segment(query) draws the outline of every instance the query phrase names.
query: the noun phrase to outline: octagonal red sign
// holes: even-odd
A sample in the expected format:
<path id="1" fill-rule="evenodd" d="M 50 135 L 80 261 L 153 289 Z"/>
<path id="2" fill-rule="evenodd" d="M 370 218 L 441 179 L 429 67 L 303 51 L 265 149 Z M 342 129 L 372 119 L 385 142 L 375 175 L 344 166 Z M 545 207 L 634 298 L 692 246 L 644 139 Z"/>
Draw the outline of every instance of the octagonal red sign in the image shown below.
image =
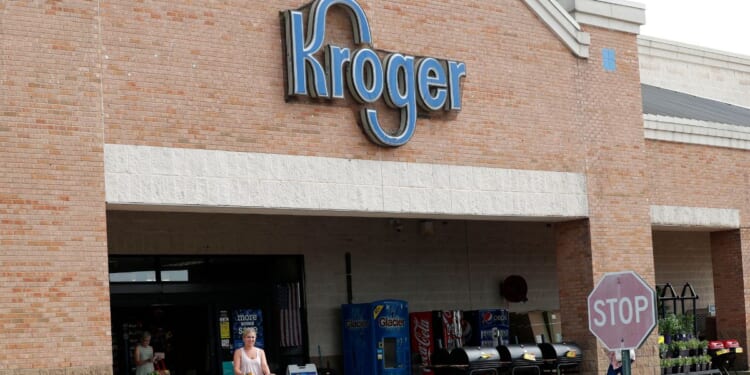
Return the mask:
<path id="1" fill-rule="evenodd" d="M 613 351 L 617 350 L 636 349 L 643 343 L 656 325 L 656 316 L 655 291 L 638 275 L 632 271 L 606 273 L 588 296 L 588 307 L 589 329 L 608 349 Z"/>

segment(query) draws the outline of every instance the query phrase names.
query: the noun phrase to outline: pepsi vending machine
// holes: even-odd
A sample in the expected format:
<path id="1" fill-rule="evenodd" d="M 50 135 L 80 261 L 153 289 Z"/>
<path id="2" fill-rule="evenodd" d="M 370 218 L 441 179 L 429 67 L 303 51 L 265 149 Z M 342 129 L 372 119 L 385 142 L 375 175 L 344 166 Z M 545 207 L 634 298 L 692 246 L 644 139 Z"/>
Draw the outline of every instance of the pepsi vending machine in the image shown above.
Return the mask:
<path id="1" fill-rule="evenodd" d="M 470 332 L 467 333 L 468 338 L 467 345 L 474 346 L 483 346 L 496 347 L 500 345 L 509 345 L 509 314 L 507 310 L 501 309 L 486 309 L 482 310 L 464 311 L 464 318 L 468 324 L 467 328 Z"/>
<path id="2" fill-rule="evenodd" d="M 344 368 L 344 375 L 409 375 L 411 371 L 410 355 L 408 303 L 404 301 L 394 300 L 382 300 L 369 303 L 342 305 Z"/>

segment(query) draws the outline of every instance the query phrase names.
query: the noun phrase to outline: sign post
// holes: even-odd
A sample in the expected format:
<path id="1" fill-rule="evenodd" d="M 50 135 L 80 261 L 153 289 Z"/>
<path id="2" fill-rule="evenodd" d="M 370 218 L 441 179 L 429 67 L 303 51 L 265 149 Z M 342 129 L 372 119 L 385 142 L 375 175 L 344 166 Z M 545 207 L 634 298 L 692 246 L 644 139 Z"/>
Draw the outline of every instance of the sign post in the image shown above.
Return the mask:
<path id="1" fill-rule="evenodd" d="M 631 366 L 630 362 L 630 350 L 638 349 L 646 339 L 656 325 L 656 292 L 638 275 L 632 271 L 606 273 L 599 281 L 588 297 L 589 330 L 597 337 L 609 351 L 621 351 L 622 357 L 623 375 L 630 375 Z"/>

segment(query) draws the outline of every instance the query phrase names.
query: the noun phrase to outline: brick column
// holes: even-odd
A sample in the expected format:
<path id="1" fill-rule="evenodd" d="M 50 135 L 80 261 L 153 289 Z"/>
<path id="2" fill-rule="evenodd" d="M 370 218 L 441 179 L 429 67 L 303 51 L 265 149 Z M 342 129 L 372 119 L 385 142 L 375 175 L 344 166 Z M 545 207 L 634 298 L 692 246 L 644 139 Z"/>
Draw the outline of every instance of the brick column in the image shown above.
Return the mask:
<path id="1" fill-rule="evenodd" d="M 711 249 L 716 309 L 717 335 L 718 339 L 737 339 L 744 348 L 748 348 L 748 310 L 750 300 L 745 291 L 750 289 L 750 281 L 744 273 L 744 269 L 749 269 L 750 263 L 750 257 L 747 253 L 743 254 L 743 248 L 749 248 L 748 241 L 741 240 L 750 238 L 750 229 L 741 229 L 731 231 L 715 232 L 711 234 Z M 746 353 L 737 357 L 735 368 L 743 369 L 747 368 L 748 358 Z"/>
<path id="2" fill-rule="evenodd" d="M 112 374 L 112 356 L 107 255 L 103 152 L 104 136 L 102 114 L 99 23 L 97 2 L 71 0 L 66 2 L 12 1 L 0 2 L 0 53 L 2 57 L 0 64 L 0 210 L 0 374 Z"/>
<path id="3" fill-rule="evenodd" d="M 565 341 L 576 342 L 584 351 L 584 357 L 583 372 L 597 372 L 598 357 L 604 352 L 597 349 L 597 340 L 590 332 L 588 328 L 587 297 L 594 285 L 592 266 L 591 244 L 589 234 L 589 220 L 580 220 L 556 224 L 555 229 L 557 269 L 557 276 L 559 289 L 560 309 L 563 337 Z"/>
<path id="4" fill-rule="evenodd" d="M 577 119 L 580 123 L 582 145 L 585 149 L 586 179 L 589 212 L 588 219 L 589 249 L 581 247 L 579 252 L 568 254 L 572 259 L 556 261 L 569 263 L 578 272 L 584 272 L 585 279 L 577 286 L 587 295 L 604 273 L 630 270 L 639 274 L 649 285 L 654 286 L 654 270 L 649 203 L 645 198 L 648 190 L 642 111 L 636 37 L 632 34 L 615 32 L 585 25 L 585 30 L 591 33 L 591 57 L 580 63 L 580 77 L 577 93 L 581 104 Z M 633 369 L 633 374 L 654 374 L 660 370 L 655 332 L 637 352 L 638 359 Z M 594 363 L 587 361 L 586 373 L 605 373 L 607 366 L 604 350 L 594 341 L 585 340 L 595 345 L 586 347 L 586 352 Z M 605 69 L 604 58 L 606 50 L 616 55 L 616 69 Z M 561 294 L 561 306 L 570 303 L 586 306 L 586 300 L 568 300 Z M 561 280 L 560 289 L 566 288 L 565 282 Z M 583 329 L 578 327 L 581 336 L 585 336 Z M 588 321 L 587 313 L 579 313 Z"/>

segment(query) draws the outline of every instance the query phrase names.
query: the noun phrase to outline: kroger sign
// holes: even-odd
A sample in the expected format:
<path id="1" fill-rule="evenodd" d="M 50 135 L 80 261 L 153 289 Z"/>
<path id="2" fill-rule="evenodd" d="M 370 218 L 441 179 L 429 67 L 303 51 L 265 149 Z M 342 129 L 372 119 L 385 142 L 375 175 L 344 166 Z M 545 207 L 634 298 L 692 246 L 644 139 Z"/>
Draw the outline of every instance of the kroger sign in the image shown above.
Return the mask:
<path id="1" fill-rule="evenodd" d="M 282 13 L 286 36 L 287 95 L 334 99 L 343 99 L 345 84 L 353 98 L 363 105 L 360 114 L 362 126 L 368 137 L 375 143 L 382 146 L 395 147 L 403 145 L 412 137 L 416 127 L 418 106 L 427 111 L 459 111 L 461 107 L 461 96 L 460 79 L 466 75 L 465 63 L 428 57 L 418 57 L 397 53 L 387 53 L 382 59 L 372 47 L 372 37 L 368 21 L 363 9 L 356 0 L 316 0 L 310 4 L 307 19 L 307 28 L 305 32 L 305 17 L 301 11 L 289 10 Z M 363 46 L 354 50 L 329 44 L 324 46 L 327 12 L 334 6 L 341 6 L 346 9 L 351 19 L 354 44 Z M 382 98 L 389 107 L 400 110 L 400 121 L 398 130 L 391 132 L 384 130 L 378 118 L 378 111 L 368 106 Z M 323 59 L 319 59 L 321 49 Z"/>

